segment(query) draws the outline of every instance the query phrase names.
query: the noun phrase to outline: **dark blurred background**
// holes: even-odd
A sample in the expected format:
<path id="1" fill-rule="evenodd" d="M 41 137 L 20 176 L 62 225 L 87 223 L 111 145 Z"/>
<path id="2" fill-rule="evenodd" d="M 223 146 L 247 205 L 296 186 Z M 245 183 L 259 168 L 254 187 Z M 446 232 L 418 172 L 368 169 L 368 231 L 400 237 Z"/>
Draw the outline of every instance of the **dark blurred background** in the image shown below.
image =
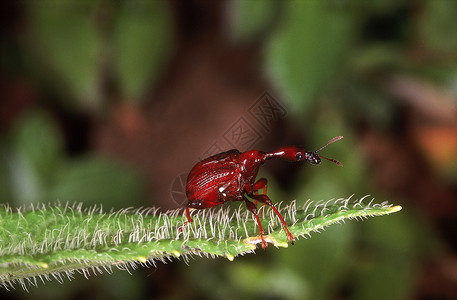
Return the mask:
<path id="1" fill-rule="evenodd" d="M 387 201 L 404 206 L 397 214 L 334 227 L 285 249 L 270 248 L 235 260 L 194 258 L 187 266 L 182 260 L 136 270 L 130 274 L 121 271 L 59 284 L 54 281 L 24 291 L 0 291 L 1 299 L 182 299 L 236 299 L 457 299 L 457 2 L 443 0 L 397 1 L 330 0 L 318 1 L 202 1 L 150 1 L 2 0 L 0 16 L 0 201 L 14 206 L 38 202 L 82 202 L 89 205 L 102 203 L 105 209 L 126 207 L 159 206 L 163 211 L 184 206 L 183 185 L 188 171 L 197 161 L 209 155 L 235 147 L 242 151 L 256 148 L 268 151 L 292 143 L 314 150 L 336 135 L 346 137 L 325 149 L 322 154 L 342 161 L 344 169 L 325 161 L 319 167 L 275 161 L 264 166 L 260 175 L 269 178 L 268 193 L 274 202 L 317 200 L 352 196 L 356 199 L 368 194 L 379 202 Z"/>

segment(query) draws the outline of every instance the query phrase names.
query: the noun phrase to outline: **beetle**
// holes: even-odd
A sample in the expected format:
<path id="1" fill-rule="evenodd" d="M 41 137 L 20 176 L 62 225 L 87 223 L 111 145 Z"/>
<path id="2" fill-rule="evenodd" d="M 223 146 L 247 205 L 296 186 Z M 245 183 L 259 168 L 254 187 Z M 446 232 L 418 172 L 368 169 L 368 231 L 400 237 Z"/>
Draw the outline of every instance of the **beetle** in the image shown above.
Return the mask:
<path id="1" fill-rule="evenodd" d="M 180 232 L 187 223 L 194 222 L 190 215 L 190 208 L 197 209 L 205 209 L 220 205 L 228 201 L 244 201 L 248 210 L 254 214 L 258 225 L 262 248 L 265 250 L 268 245 L 264 238 L 264 232 L 257 211 L 257 202 L 260 202 L 271 207 L 280 220 L 289 240 L 293 245 L 294 237 L 290 232 L 285 221 L 272 202 L 266 194 L 267 182 L 267 178 L 261 178 L 256 181 L 256 177 L 259 171 L 259 167 L 269 160 L 274 159 L 280 159 L 293 162 L 297 162 L 306 161 L 314 165 L 321 164 L 321 157 L 341 166 L 343 165 L 339 161 L 316 154 L 330 144 L 343 138 L 343 136 L 337 136 L 329 141 L 323 146 L 317 150 L 313 151 L 307 151 L 303 148 L 295 146 L 288 146 L 280 148 L 272 152 L 265 152 L 257 150 L 253 150 L 242 152 L 234 149 L 211 156 L 197 163 L 191 170 L 187 178 L 186 189 L 186 193 L 188 201 L 186 207 L 186 214 L 187 220 L 179 229 Z M 259 194 L 258 191 L 263 189 L 263 194 Z M 254 204 L 247 197 L 254 199 Z"/>

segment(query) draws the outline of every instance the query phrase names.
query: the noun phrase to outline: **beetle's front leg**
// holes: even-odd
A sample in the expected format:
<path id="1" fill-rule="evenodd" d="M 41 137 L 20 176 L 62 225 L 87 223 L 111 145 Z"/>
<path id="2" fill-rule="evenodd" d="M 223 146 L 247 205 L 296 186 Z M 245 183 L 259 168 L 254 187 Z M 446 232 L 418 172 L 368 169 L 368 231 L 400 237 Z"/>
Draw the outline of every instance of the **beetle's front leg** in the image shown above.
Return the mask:
<path id="1" fill-rule="evenodd" d="M 184 226 L 189 223 L 193 222 L 193 220 L 190 215 L 190 209 L 188 205 L 186 208 L 186 213 L 187 221 L 184 222 L 178 229 L 178 233 L 181 233 L 183 229 Z"/>
<path id="2" fill-rule="evenodd" d="M 267 179 L 265 178 L 260 178 L 259 180 L 254 183 L 253 187 L 254 193 L 258 194 L 258 190 L 263 189 L 263 194 L 266 194 L 267 192 Z"/>
<path id="3" fill-rule="evenodd" d="M 253 190 L 255 195 L 258 195 L 258 190 L 264 189 L 263 190 L 263 194 L 266 194 L 267 192 L 267 179 L 265 178 L 260 178 L 258 181 L 253 184 Z M 261 209 L 263 210 L 261 212 L 262 218 L 264 217 L 265 207 L 266 204 L 264 202 Z M 257 200 L 255 200 L 254 203 L 257 207 Z"/>
<path id="4" fill-rule="evenodd" d="M 256 217 L 257 223 L 259 227 L 259 232 L 263 249 L 266 250 L 266 249 L 268 245 L 264 238 L 264 233 L 259 217 L 258 217 L 256 205 L 248 200 L 244 195 L 243 198 L 246 204 L 247 209 L 251 211 L 254 215 Z"/>
<path id="5" fill-rule="evenodd" d="M 294 237 L 289 231 L 286 223 L 281 215 L 275 207 L 267 195 L 257 195 L 253 194 L 255 195 L 248 195 L 254 199 L 259 201 L 270 206 L 274 211 L 281 221 L 288 238 L 288 240 L 292 243 L 290 244 L 294 244 Z"/>

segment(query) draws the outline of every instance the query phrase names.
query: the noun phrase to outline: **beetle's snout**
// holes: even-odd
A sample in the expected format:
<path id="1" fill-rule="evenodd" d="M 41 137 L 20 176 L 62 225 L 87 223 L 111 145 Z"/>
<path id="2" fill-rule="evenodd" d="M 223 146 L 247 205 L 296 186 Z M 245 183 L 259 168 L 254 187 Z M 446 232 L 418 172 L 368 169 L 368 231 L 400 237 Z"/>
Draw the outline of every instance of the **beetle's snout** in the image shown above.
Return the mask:
<path id="1" fill-rule="evenodd" d="M 306 158 L 308 162 L 312 164 L 317 165 L 321 163 L 321 160 L 319 156 L 316 152 L 306 152 Z"/>

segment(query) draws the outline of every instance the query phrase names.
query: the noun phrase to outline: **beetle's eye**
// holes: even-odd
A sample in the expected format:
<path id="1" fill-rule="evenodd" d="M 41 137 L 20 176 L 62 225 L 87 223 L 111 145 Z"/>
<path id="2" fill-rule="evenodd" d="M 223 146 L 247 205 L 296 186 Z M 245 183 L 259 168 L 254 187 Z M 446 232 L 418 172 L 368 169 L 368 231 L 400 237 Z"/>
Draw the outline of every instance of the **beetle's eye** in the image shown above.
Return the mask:
<path id="1" fill-rule="evenodd" d="M 296 160 L 299 161 L 303 159 L 303 154 L 299 152 L 297 153 L 296 154 Z"/>

